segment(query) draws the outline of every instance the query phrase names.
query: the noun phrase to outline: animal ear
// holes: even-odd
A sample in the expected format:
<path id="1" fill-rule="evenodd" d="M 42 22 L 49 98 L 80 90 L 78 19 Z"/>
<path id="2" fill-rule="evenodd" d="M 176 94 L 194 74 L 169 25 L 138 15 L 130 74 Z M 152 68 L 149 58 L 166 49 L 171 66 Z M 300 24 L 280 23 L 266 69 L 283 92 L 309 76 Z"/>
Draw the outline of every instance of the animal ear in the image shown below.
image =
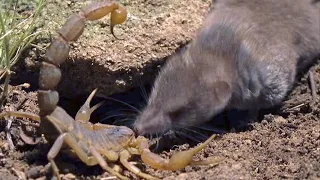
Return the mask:
<path id="1" fill-rule="evenodd" d="M 202 97 L 201 101 L 202 105 L 203 106 L 208 108 L 203 108 L 203 110 L 208 110 L 207 114 L 208 113 L 212 113 L 210 114 L 214 115 L 224 110 L 231 99 L 232 93 L 230 85 L 226 82 L 222 81 L 217 81 L 219 82 L 211 82 L 209 83 L 207 82 L 204 88 L 205 88 L 205 93 L 209 93 L 208 94 L 207 96 L 200 96 Z"/>
<path id="2" fill-rule="evenodd" d="M 231 97 L 232 93 L 230 85 L 227 82 L 223 81 L 217 81 L 219 82 L 214 82 L 212 85 L 212 86 L 214 90 L 214 95 L 217 101 L 218 100 L 219 100 L 221 104 L 227 104 Z"/>

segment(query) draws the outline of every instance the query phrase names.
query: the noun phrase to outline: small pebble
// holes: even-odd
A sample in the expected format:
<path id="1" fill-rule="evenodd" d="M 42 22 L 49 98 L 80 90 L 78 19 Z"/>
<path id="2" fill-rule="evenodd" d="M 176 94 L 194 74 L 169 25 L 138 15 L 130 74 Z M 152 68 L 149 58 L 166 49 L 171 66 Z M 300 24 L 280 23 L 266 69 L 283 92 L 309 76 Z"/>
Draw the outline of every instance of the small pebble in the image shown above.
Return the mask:
<path id="1" fill-rule="evenodd" d="M 53 172 L 52 171 L 51 164 L 49 163 L 44 167 L 45 171 L 45 175 L 48 176 L 52 176 Z"/>
<path id="2" fill-rule="evenodd" d="M 7 141 L 5 141 L 1 143 L 1 147 L 0 148 L 1 148 L 3 152 L 7 152 L 9 149 L 9 145 Z"/>
<path id="3" fill-rule="evenodd" d="M 61 173 L 67 174 L 68 173 L 77 171 L 77 167 L 75 165 L 68 162 L 59 162 L 59 166 Z"/>
<path id="4" fill-rule="evenodd" d="M 37 180 L 44 180 L 48 179 L 44 176 L 42 177 L 35 179 Z"/>
<path id="5" fill-rule="evenodd" d="M 72 180 L 76 179 L 76 176 L 74 174 L 70 173 L 69 173 L 65 175 L 64 175 L 62 179 L 67 180 Z"/>
<path id="6" fill-rule="evenodd" d="M 37 178 L 41 176 L 41 171 L 44 167 L 40 165 L 41 166 L 36 166 L 29 169 L 27 173 L 27 177 L 30 178 L 36 179 Z"/>
<path id="7" fill-rule="evenodd" d="M 252 143 L 253 142 L 249 139 L 247 139 L 243 141 L 247 144 L 245 145 L 251 145 Z"/>
<path id="8" fill-rule="evenodd" d="M 274 121 L 279 124 L 284 124 L 288 123 L 288 121 L 282 117 L 280 116 L 276 118 L 275 117 Z"/>
<path id="9" fill-rule="evenodd" d="M 299 171 L 300 167 L 300 164 L 298 164 L 290 162 L 288 165 L 289 170 L 291 173 L 295 173 Z"/>
<path id="10" fill-rule="evenodd" d="M 266 125 L 268 124 L 268 121 L 267 120 L 263 120 L 262 119 L 261 124 Z"/>
<path id="11" fill-rule="evenodd" d="M 14 173 L 17 177 L 18 175 L 18 179 L 21 180 L 26 180 L 26 176 L 24 172 L 21 171 L 14 168 L 11 168 L 11 169 Z"/>
<path id="12" fill-rule="evenodd" d="M 186 173 L 180 173 L 182 174 L 178 175 L 176 179 L 180 180 L 184 180 L 188 179 L 188 174 Z"/>

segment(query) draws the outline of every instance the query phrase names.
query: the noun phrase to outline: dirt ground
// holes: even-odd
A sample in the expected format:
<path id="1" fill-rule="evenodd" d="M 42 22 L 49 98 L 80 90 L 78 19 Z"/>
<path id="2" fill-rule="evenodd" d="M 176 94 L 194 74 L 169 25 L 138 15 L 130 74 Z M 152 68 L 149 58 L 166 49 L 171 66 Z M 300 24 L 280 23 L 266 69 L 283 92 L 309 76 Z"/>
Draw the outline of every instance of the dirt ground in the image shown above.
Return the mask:
<path id="1" fill-rule="evenodd" d="M 115 28 L 115 33 L 125 40 L 116 40 L 110 35 L 108 18 L 94 22 L 89 22 L 82 37 L 72 45 L 69 61 L 62 66 L 63 78 L 58 88 L 61 98 L 59 104 L 73 116 L 90 91 L 99 87 L 99 95 L 109 95 L 116 93 L 113 97 L 141 108 L 144 93 L 141 86 L 152 81 L 156 73 L 166 58 L 178 48 L 190 41 L 210 6 L 210 0 L 197 0 L 193 1 L 183 0 L 133 0 L 129 1 L 120 1 L 129 9 L 129 18 L 126 23 Z M 196 155 L 195 159 L 203 159 L 211 156 L 224 157 L 223 161 L 215 165 L 187 167 L 181 170 L 172 172 L 168 171 L 155 170 L 146 165 L 137 156 L 133 160 L 138 162 L 137 166 L 147 173 L 163 179 L 292 179 L 320 179 L 320 117 L 319 100 L 320 65 L 315 65 L 313 70 L 317 86 L 318 100 L 313 102 L 306 74 L 299 79 L 296 86 L 282 106 L 262 113 L 259 121 L 250 125 L 244 130 L 232 129 L 226 133 L 218 135 L 210 145 Z M 20 129 L 24 129 L 28 135 L 35 134 L 38 124 L 30 121 L 14 119 L 10 128 L 6 128 L 9 121 L 1 120 L 0 125 L 0 179 L 50 179 L 52 175 L 51 169 L 45 157 L 51 146 L 42 139 L 37 145 L 28 145 L 21 138 Z M 26 52 L 20 62 L 15 68 L 16 76 L 12 79 L 8 101 L 3 110 L 17 110 L 38 113 L 36 94 L 39 62 L 43 59 L 43 50 L 33 48 Z M 76 159 L 69 157 L 61 152 L 56 159 L 62 179 L 109 179 L 110 175 L 98 166 L 89 167 Z M 74 1 L 49 0 L 43 14 L 43 28 L 50 30 L 58 28 L 71 14 L 79 9 L 85 3 Z M 162 157 L 169 157 L 175 151 L 188 149 L 197 143 L 190 140 L 170 138 L 170 143 L 166 138 L 165 143 L 160 142 L 160 148 L 156 150 Z M 93 117 L 96 121 L 107 122 L 100 120 L 106 117 L 106 111 L 118 115 L 124 107 L 107 102 Z M 36 42 L 41 48 L 49 44 L 49 37 L 45 35 Z M 29 10 L 29 1 L 22 1 L 21 10 Z M 140 179 L 125 169 L 123 173 L 131 179 Z M 188 132 L 197 134 L 193 137 L 209 134 L 199 130 Z M 20 87 L 21 83 L 31 83 L 31 88 Z M 13 144 L 7 139 L 11 136 Z M 94 104 L 102 99 L 95 99 Z"/>

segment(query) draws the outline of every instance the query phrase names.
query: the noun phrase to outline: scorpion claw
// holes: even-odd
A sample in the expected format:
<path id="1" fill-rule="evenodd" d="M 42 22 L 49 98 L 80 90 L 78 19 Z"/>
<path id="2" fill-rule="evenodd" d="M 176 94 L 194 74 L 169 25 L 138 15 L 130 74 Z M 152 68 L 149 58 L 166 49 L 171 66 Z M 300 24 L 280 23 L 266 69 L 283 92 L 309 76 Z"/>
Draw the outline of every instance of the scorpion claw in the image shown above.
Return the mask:
<path id="1" fill-rule="evenodd" d="M 128 160 L 131 156 L 131 154 L 126 150 L 124 150 L 120 152 L 120 161 L 122 164 L 123 165 L 129 170 L 135 174 L 146 179 L 151 179 L 158 180 L 158 178 L 152 176 L 142 172 L 140 169 L 133 164 L 131 164 Z"/>
<path id="2" fill-rule="evenodd" d="M 192 149 L 185 151 L 178 152 L 173 154 L 171 158 L 168 160 L 163 158 L 156 154 L 151 152 L 148 147 L 148 144 L 147 139 L 143 138 L 145 137 L 140 136 L 137 138 L 139 149 L 141 153 L 141 159 L 147 164 L 156 169 L 165 170 L 178 170 L 185 167 L 189 165 L 204 165 L 221 162 L 219 161 L 221 160 L 215 160 L 213 159 L 201 161 L 193 161 L 192 158 L 195 154 L 201 150 L 206 146 L 214 139 L 215 135 L 213 135 L 202 144 Z"/>

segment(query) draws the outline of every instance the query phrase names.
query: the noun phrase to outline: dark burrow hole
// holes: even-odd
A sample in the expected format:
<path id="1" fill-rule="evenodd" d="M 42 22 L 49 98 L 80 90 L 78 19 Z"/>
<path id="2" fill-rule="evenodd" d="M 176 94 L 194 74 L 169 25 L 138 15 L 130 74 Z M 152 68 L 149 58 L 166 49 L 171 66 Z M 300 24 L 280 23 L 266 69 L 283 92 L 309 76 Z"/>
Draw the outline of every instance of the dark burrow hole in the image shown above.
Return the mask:
<path id="1" fill-rule="evenodd" d="M 157 136 L 151 136 L 159 141 L 152 146 L 152 150 L 159 152 L 170 149 L 175 145 L 180 145 L 186 143 L 190 144 L 190 146 L 195 146 L 197 143 L 205 141 L 211 134 L 223 134 L 232 131 L 238 132 L 252 130 L 252 125 L 247 120 L 249 113 L 246 111 L 240 111 L 232 110 L 230 111 L 226 111 L 221 113 L 215 117 L 209 122 L 200 126 L 194 127 L 190 127 L 177 131 L 170 131 L 161 136 L 161 139 Z M 117 125 L 123 125 L 133 129 L 133 124 L 140 111 L 146 106 L 148 97 L 150 93 L 152 85 L 150 83 L 143 86 L 133 88 L 125 92 L 112 95 L 107 97 L 100 95 L 98 91 L 96 95 L 91 102 L 91 106 L 92 106 L 104 100 L 104 104 L 93 113 L 90 120 L 93 123 L 98 123 Z M 86 100 L 89 94 L 83 94 L 71 99 L 66 97 L 61 97 L 58 105 L 62 107 L 67 111 L 70 116 L 75 117 L 76 113 Z M 259 113 L 258 122 L 259 122 L 263 119 L 265 114 L 277 111 L 278 107 L 272 108 L 274 109 L 263 110 Z"/>
<path id="2" fill-rule="evenodd" d="M 171 149 L 174 145 L 179 145 L 187 143 L 193 146 L 200 142 L 205 141 L 208 137 L 214 133 L 221 134 L 227 133 L 231 131 L 236 132 L 249 131 L 253 129 L 252 124 L 248 120 L 249 112 L 243 111 L 232 110 L 230 111 L 226 111 L 221 113 L 215 117 L 209 122 L 197 127 L 189 127 L 182 130 L 184 131 L 174 132 L 171 131 L 165 134 L 160 138 L 154 137 L 160 141 L 153 147 L 153 150 L 160 151 Z M 91 117 L 91 122 L 94 123 L 101 122 L 99 123 L 118 125 L 124 125 L 133 128 L 133 124 L 138 114 L 146 105 L 147 99 L 151 90 L 152 84 L 141 84 L 140 86 L 131 89 L 125 92 L 112 95 L 107 98 L 99 97 L 99 91 L 97 92 L 97 96 L 92 99 L 91 106 L 104 100 L 104 104 L 93 113 Z M 60 97 L 59 104 L 62 107 L 67 111 L 70 116 L 74 117 L 87 98 L 89 94 L 82 94 L 74 98 Z M 257 121 L 254 122 L 259 122 L 263 120 L 265 115 L 272 114 L 279 114 L 283 116 L 289 115 L 281 110 L 280 105 L 271 109 L 261 110 Z M 28 79 L 31 84 L 37 84 L 38 77 L 36 72 L 33 74 L 32 79 L 29 73 Z M 17 85 L 27 81 L 23 81 L 19 78 L 10 83 Z M 34 83 L 33 83 L 29 80 L 34 79 Z M 36 85 L 32 87 L 37 87 Z"/>
<path id="3" fill-rule="evenodd" d="M 139 84 L 141 85 L 122 93 L 112 95 L 107 99 L 103 97 L 99 97 L 99 91 L 97 92 L 98 96 L 94 97 L 92 101 L 91 106 L 105 100 L 105 103 L 92 114 L 91 121 L 93 123 L 101 122 L 99 123 L 118 125 L 125 125 L 131 128 L 138 114 L 145 106 L 147 101 L 147 98 L 150 92 L 152 84 Z M 194 145 L 199 142 L 203 142 L 207 138 L 214 133 L 222 134 L 232 131 L 238 132 L 251 130 L 253 127 L 247 120 L 249 113 L 246 111 L 240 111 L 232 110 L 220 113 L 209 122 L 198 127 L 190 128 L 186 128 L 179 133 L 173 132 L 166 133 L 160 140 L 159 144 L 156 148 L 160 151 L 163 149 L 170 149 L 174 145 L 187 143 L 191 145 Z M 38 89 L 38 73 L 33 71 L 26 71 L 23 63 L 17 65 L 21 70 L 18 77 L 12 79 L 10 84 L 17 85 L 27 82 L 32 84 L 32 88 L 27 91 L 34 91 Z M 74 98 L 61 97 L 58 104 L 65 109 L 70 116 L 74 117 L 81 106 L 85 101 L 89 94 L 82 94 Z M 287 117 L 288 113 L 283 112 L 279 106 L 278 106 L 271 109 L 261 110 L 257 122 L 263 120 L 265 115 L 272 114 L 279 114 Z M 184 45 L 177 49 L 183 50 Z M 301 79 L 301 76 L 296 79 Z"/>
<path id="4" fill-rule="evenodd" d="M 138 111 L 141 111 L 146 104 L 147 95 L 150 91 L 150 85 L 144 85 L 146 86 L 133 88 L 125 92 L 121 93 L 114 94 L 110 96 L 106 96 L 100 95 L 98 89 L 96 96 L 92 100 L 90 105 L 91 107 L 96 104 L 100 102 L 104 101 L 103 105 L 98 108 L 97 110 L 92 113 L 90 122 L 94 123 L 101 122 L 99 123 L 118 125 L 125 125 L 131 128 L 135 118 L 138 114 Z M 84 103 L 89 95 L 90 94 L 83 94 L 71 99 L 66 97 L 61 97 L 59 101 L 59 106 L 63 107 L 67 111 L 70 116 L 74 117 L 79 109 Z"/>

